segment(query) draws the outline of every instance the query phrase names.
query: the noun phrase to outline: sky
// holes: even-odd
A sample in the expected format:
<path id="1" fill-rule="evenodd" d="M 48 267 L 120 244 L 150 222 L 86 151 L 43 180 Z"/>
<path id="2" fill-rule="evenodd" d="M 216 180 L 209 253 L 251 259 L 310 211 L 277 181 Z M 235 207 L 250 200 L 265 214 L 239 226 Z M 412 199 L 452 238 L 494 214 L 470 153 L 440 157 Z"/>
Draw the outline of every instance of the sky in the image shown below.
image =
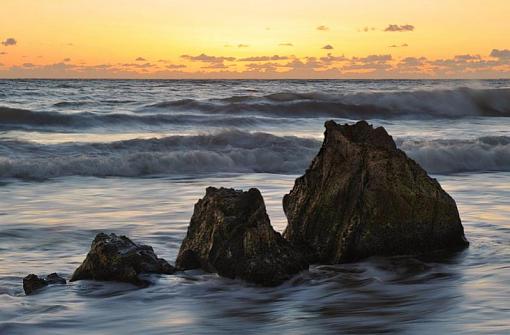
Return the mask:
<path id="1" fill-rule="evenodd" d="M 315 0 L 311 1 L 295 0 L 186 0 L 1 0 L 0 8 L 0 78 L 251 78 L 258 79 L 289 78 L 312 79 L 345 78 L 510 78 L 510 0 Z"/>

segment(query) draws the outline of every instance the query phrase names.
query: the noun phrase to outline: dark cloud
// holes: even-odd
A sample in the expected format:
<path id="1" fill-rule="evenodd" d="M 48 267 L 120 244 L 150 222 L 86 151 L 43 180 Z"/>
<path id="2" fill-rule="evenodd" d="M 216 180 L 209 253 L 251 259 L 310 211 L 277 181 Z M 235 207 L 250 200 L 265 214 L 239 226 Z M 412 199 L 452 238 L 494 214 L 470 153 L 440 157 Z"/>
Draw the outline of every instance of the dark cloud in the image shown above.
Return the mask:
<path id="1" fill-rule="evenodd" d="M 181 58 L 191 61 L 197 61 L 209 63 L 222 63 L 225 61 L 235 61 L 236 59 L 235 57 L 215 56 L 210 56 L 203 53 L 197 56 L 185 55 L 181 55 Z"/>
<path id="2" fill-rule="evenodd" d="M 316 28 L 316 29 L 320 31 L 329 31 L 329 27 L 324 25 L 321 25 Z"/>
<path id="3" fill-rule="evenodd" d="M 405 32 L 412 31 L 416 28 L 412 25 L 407 24 L 405 25 L 401 25 L 391 24 L 383 30 L 386 32 Z"/>
<path id="4" fill-rule="evenodd" d="M 240 48 L 246 48 L 250 46 L 246 44 L 245 44 L 238 44 L 237 47 Z"/>
<path id="5" fill-rule="evenodd" d="M 3 41 L 0 43 L 4 46 L 15 46 L 17 43 L 16 39 L 12 38 L 8 38 Z"/>
<path id="6" fill-rule="evenodd" d="M 493 49 L 490 54 L 490 56 L 495 58 L 502 59 L 510 59 L 510 50 L 508 49 L 503 49 L 501 50 L 497 49 Z"/>
<path id="7" fill-rule="evenodd" d="M 70 62 L 71 60 L 71 58 L 67 58 L 63 59 L 63 62 Z"/>
<path id="8" fill-rule="evenodd" d="M 293 43 L 280 43 L 279 46 L 292 47 L 294 46 Z"/>
<path id="9" fill-rule="evenodd" d="M 243 62 L 254 62 L 273 61 L 288 60 L 289 58 L 288 56 L 284 56 L 275 55 L 271 56 L 257 56 L 242 58 L 238 59 L 238 61 Z"/>
<path id="10" fill-rule="evenodd" d="M 36 66 L 32 63 L 25 63 L 21 65 L 26 68 L 32 68 Z"/>
<path id="11" fill-rule="evenodd" d="M 320 49 L 329 50 L 335 49 L 334 48 L 332 45 L 328 44 L 324 46 Z"/>
<path id="12" fill-rule="evenodd" d="M 137 57 L 135 60 L 135 61 L 140 62 L 144 62 L 147 60 L 145 58 L 141 57 Z"/>
<path id="13" fill-rule="evenodd" d="M 8 53 L 6 52 L 0 52 L 0 55 L 5 55 Z"/>

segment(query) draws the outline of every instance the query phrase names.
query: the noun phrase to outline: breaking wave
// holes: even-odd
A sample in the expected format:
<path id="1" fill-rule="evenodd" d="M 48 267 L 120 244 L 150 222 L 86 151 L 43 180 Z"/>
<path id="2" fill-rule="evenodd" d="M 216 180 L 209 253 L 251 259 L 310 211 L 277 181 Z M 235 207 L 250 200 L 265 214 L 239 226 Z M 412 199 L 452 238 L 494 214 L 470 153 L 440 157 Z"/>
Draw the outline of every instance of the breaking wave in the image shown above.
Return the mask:
<path id="1" fill-rule="evenodd" d="M 49 110 L 34 111 L 0 106 L 0 130 L 22 129 L 27 130 L 68 130 L 101 127 L 133 127 L 177 125 L 192 125 L 220 127 L 237 127 L 284 122 L 297 118 L 311 119 L 316 118 L 371 119 L 420 119 L 478 117 L 489 116 L 510 117 L 510 89 L 482 89 L 459 88 L 447 90 L 412 91 L 376 93 L 336 94 L 326 93 L 278 93 L 261 96 L 244 95 L 210 99 L 186 99 L 167 101 L 146 105 L 130 106 L 133 110 L 126 112 L 119 112 L 104 99 L 96 103 L 83 101 L 63 101 L 55 103 Z M 103 112 L 94 112 L 96 107 Z M 123 103 L 131 100 L 117 100 Z"/>
<path id="2" fill-rule="evenodd" d="M 105 176 L 118 176 L 133 177 L 149 175 L 160 175 L 214 173 L 242 173 L 246 172 L 277 173 L 301 173 L 316 153 L 320 143 L 314 140 L 295 137 L 280 137 L 264 133 L 251 133 L 231 130 L 211 135 L 181 136 L 174 136 L 157 139 L 138 139 L 106 143 L 68 143 L 53 145 L 43 145 L 30 142 L 12 141 L 0 141 L 0 177 L 7 178 L 11 177 L 18 178 L 39 179 L 75 175 L 104 177 Z"/>
<path id="3" fill-rule="evenodd" d="M 184 175 L 222 173 L 261 173 L 302 174 L 320 148 L 321 142 L 316 140 L 289 136 L 277 136 L 265 133 L 230 130 L 214 134 L 187 136 L 174 136 L 150 139 L 137 139 L 105 143 L 66 143 L 45 145 L 14 140 L 0 140 L 0 178 L 15 178 L 42 179 L 74 175 L 103 177 L 110 176 L 137 177 L 151 175 Z M 497 171 L 510 171 L 510 137 L 500 136 L 498 137 L 485 137 L 469 140 L 397 140 L 397 145 L 431 174 L 444 174 L 466 172 Z"/>
<path id="4" fill-rule="evenodd" d="M 260 97 L 250 96 L 237 96 L 221 99 L 199 100 L 190 99 L 162 102 L 146 106 L 150 110 L 155 108 L 178 111 L 190 110 L 213 114 L 218 113 L 235 114 L 250 113 L 284 117 L 319 117 L 317 116 L 358 119 L 381 118 L 454 118 L 484 116 L 495 116 L 506 117 L 510 116 L 510 89 L 481 89 L 459 88 L 446 90 L 412 91 L 384 93 L 362 93 L 342 95 L 315 93 L 277 93 Z"/>

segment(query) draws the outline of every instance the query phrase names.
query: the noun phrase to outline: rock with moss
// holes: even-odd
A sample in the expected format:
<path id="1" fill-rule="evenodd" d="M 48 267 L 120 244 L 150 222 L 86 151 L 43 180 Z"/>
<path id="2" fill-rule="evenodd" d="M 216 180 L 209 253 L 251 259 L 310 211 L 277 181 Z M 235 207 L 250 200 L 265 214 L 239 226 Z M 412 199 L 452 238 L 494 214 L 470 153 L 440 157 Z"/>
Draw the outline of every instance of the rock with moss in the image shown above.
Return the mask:
<path id="1" fill-rule="evenodd" d="M 177 268 L 184 270 L 199 268 L 209 272 L 214 272 L 224 277 L 241 279 L 265 286 L 274 286 L 280 284 L 295 274 L 309 267 L 305 258 L 297 251 L 277 232 L 273 230 L 268 217 L 263 199 L 259 191 L 253 188 L 248 191 L 209 187 L 206 191 L 205 197 L 197 202 L 186 236 L 181 246 L 176 262 Z"/>
<path id="2" fill-rule="evenodd" d="M 333 263 L 357 260 L 372 255 L 389 255 L 425 253 L 440 249 L 458 249 L 468 246 L 455 201 L 441 187 L 437 180 L 430 177 L 418 164 L 397 148 L 391 136 L 381 127 L 375 129 L 364 120 L 352 125 L 341 125 L 329 120 L 325 125 L 326 129 L 324 141 L 320 151 L 302 177 L 297 179 L 291 192 L 284 197 L 283 204 L 289 223 L 283 235 L 292 243 L 308 254 L 310 262 Z"/>
<path id="3" fill-rule="evenodd" d="M 34 274 L 30 274 L 23 278 L 23 288 L 26 295 L 29 295 L 40 289 L 49 285 L 60 284 L 66 284 L 66 280 L 58 275 L 57 273 L 52 273 L 45 277 L 47 278 L 40 277 Z"/>
<path id="4" fill-rule="evenodd" d="M 74 272 L 70 281 L 85 280 L 117 281 L 131 283 L 138 286 L 145 286 L 149 284 L 146 280 L 141 279 L 139 275 L 144 273 L 163 274 L 171 274 L 175 272 L 175 268 L 163 259 L 157 257 L 151 246 L 136 244 L 127 237 L 113 234 L 98 233 L 92 243 L 91 248 L 84 261 Z"/>

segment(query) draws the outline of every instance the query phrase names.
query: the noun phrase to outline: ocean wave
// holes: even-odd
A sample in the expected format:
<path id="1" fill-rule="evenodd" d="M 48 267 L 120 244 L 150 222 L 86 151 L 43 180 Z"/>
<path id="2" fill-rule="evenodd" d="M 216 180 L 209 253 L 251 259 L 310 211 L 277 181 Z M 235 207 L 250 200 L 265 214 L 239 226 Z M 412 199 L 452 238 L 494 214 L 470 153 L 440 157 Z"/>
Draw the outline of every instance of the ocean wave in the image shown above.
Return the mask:
<path id="1" fill-rule="evenodd" d="M 219 99 L 200 100 L 188 99 L 160 102 L 146 106 L 146 110 L 161 109 L 178 111 L 190 110 L 213 114 L 218 113 L 234 114 L 251 113 L 292 118 L 293 117 L 329 117 L 358 119 L 381 118 L 453 118 L 487 116 L 493 116 L 506 117 L 510 116 L 510 89 L 484 89 L 458 88 L 457 89 L 439 90 L 343 94 L 311 93 L 296 93 L 288 92 L 276 93 L 263 96 L 236 96 Z"/>
<path id="2" fill-rule="evenodd" d="M 55 128 L 58 130 L 73 128 L 79 129 L 101 127 L 138 126 L 187 125 L 197 125 L 223 127 L 249 126 L 267 122 L 264 117 L 250 116 L 222 115 L 214 116 L 208 115 L 186 114 L 179 113 L 175 114 L 139 114 L 113 113 L 101 113 L 83 112 L 69 113 L 34 111 L 5 107 L 0 107 L 0 130 L 11 130 L 15 129 L 36 130 L 46 130 L 49 128 Z M 285 121 L 272 118 L 271 123 Z"/>
<path id="3" fill-rule="evenodd" d="M 171 175 L 217 173 L 259 173 L 302 174 L 318 151 L 321 144 L 319 140 L 287 136 L 278 136 L 259 132 L 253 133 L 236 130 L 229 130 L 212 134 L 185 136 L 172 136 L 161 138 L 129 140 L 105 143 L 66 143 L 46 145 L 15 140 L 0 140 L 0 178 L 18 178 L 41 179 L 75 175 L 103 177 L 108 176 L 136 177 L 150 175 Z M 510 171 L 510 137 L 498 136 L 464 140 L 421 140 L 397 139 L 397 145 L 431 174 L 445 174 L 467 172 L 498 171 Z"/>
<path id="4" fill-rule="evenodd" d="M 443 174 L 470 172 L 499 171 L 510 171 L 510 137 L 504 136 L 494 136 L 492 137 L 484 137 L 468 140 L 435 140 L 431 141 L 419 140 L 421 141 L 411 140 L 397 141 L 399 148 L 406 152 L 409 156 L 415 160 L 426 170 L 430 173 Z"/>
<path id="5" fill-rule="evenodd" d="M 320 143 L 315 140 L 293 137 L 280 137 L 264 133 L 251 133 L 232 130 L 215 134 L 190 136 L 173 136 L 157 139 L 138 139 L 106 143 L 66 143 L 54 145 L 44 145 L 13 140 L 0 140 L 0 178 L 17 178 L 40 179 L 74 175 L 103 177 L 108 176 L 116 176 L 133 177 L 149 175 L 161 175 L 211 173 L 302 173 L 316 153 Z"/>

